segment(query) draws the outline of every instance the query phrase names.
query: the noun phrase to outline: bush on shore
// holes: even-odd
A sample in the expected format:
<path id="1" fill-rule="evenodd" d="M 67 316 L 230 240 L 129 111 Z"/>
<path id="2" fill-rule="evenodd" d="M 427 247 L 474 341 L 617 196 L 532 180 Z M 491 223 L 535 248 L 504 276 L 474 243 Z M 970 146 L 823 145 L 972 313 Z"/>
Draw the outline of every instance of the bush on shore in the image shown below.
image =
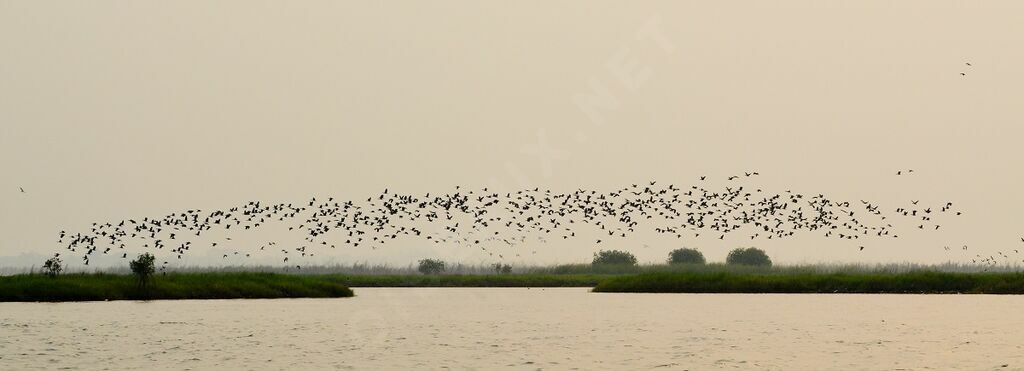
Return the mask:
<path id="1" fill-rule="evenodd" d="M 147 285 L 149 280 L 155 271 L 155 257 L 151 254 L 147 252 L 140 255 L 134 260 L 130 262 L 130 268 L 137 279 L 139 286 L 143 287 Z"/>
<path id="2" fill-rule="evenodd" d="M 634 266 L 637 264 L 637 260 L 635 256 L 627 251 L 613 250 L 602 250 L 594 254 L 592 265 L 621 265 Z"/>
<path id="3" fill-rule="evenodd" d="M 739 265 L 762 266 L 769 267 L 773 264 L 771 260 L 763 250 L 752 247 L 748 248 L 738 248 L 731 251 L 728 255 L 726 261 L 727 265 Z"/>
<path id="4" fill-rule="evenodd" d="M 682 248 L 671 251 L 669 254 L 668 264 L 699 264 L 704 265 L 706 261 L 702 253 L 698 250 L 690 248 Z"/>
<path id="5" fill-rule="evenodd" d="M 44 262 L 43 267 L 43 271 L 45 275 L 51 278 L 56 278 L 62 273 L 63 269 L 63 263 L 58 254 Z"/>
<path id="6" fill-rule="evenodd" d="M 418 262 L 418 271 L 423 274 L 428 275 L 433 275 L 442 273 L 446 270 L 445 262 L 437 259 L 423 259 Z"/>

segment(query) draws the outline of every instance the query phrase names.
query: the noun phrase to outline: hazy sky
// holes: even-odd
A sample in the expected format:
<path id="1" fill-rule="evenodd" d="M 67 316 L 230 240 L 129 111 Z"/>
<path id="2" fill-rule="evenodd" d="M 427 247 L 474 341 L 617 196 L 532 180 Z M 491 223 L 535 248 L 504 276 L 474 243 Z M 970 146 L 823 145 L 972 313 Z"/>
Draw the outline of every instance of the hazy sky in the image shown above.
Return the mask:
<path id="1" fill-rule="evenodd" d="M 387 187 L 401 193 L 445 192 L 457 185 L 511 190 L 535 186 L 568 192 L 579 187 L 606 190 L 649 179 L 689 186 L 702 174 L 717 179 L 747 170 L 759 170 L 758 186 L 777 193 L 786 189 L 843 199 L 876 201 L 889 211 L 913 199 L 936 204 L 952 201 L 966 213 L 941 232 L 876 242 L 861 253 L 848 244 L 807 234 L 790 239 L 756 242 L 780 262 L 966 261 L 975 253 L 1020 248 L 1024 125 L 1024 3 L 1017 1 L 509 1 L 218 1 L 0 1 L 0 259 L 52 254 L 58 230 L 87 230 L 92 222 L 161 215 L 191 208 L 216 209 L 250 201 L 301 202 L 314 195 L 360 200 Z M 476 252 L 410 241 L 380 249 L 338 251 L 325 259 L 403 264 L 427 255 L 475 263 L 488 260 Z M 636 240 L 610 247 L 632 249 L 642 261 L 662 260 L 670 249 L 684 245 L 700 247 L 711 260 L 721 260 L 730 248 L 751 242 L 736 240 Z M 586 261 L 597 247 L 582 239 L 537 247 L 541 253 L 519 263 Z M 222 263 L 197 252 L 190 264 Z M 897 169 L 915 169 L 913 176 L 894 176 Z M 971 253 L 942 249 L 970 244 Z"/>

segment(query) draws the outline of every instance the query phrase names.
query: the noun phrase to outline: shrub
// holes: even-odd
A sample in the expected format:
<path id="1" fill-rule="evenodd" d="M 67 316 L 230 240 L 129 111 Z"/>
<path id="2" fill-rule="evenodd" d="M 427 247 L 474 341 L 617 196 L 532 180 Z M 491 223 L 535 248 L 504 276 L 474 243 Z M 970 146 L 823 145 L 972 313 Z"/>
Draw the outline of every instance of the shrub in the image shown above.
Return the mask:
<path id="1" fill-rule="evenodd" d="M 140 286 L 145 286 L 148 282 L 150 278 L 155 271 L 155 257 L 148 253 L 143 253 L 134 260 L 130 262 L 130 269 L 137 278 Z"/>
<path id="2" fill-rule="evenodd" d="M 510 274 L 512 269 L 511 265 L 499 263 L 494 263 L 496 264 L 492 264 L 492 267 L 497 274 Z"/>
<path id="3" fill-rule="evenodd" d="M 435 274 L 439 274 L 445 271 L 445 262 L 435 259 L 424 259 L 419 261 L 418 270 L 421 273 L 427 275 Z"/>
<path id="4" fill-rule="evenodd" d="M 771 266 L 772 264 L 771 260 L 763 250 L 751 247 L 752 248 L 738 248 L 731 251 L 727 256 L 726 263 L 730 265 L 740 265 L 763 266 Z"/>
<path id="5" fill-rule="evenodd" d="M 626 251 L 612 250 L 602 250 L 594 254 L 592 265 L 637 265 L 637 260 L 634 255 Z"/>
<path id="6" fill-rule="evenodd" d="M 668 264 L 705 264 L 706 260 L 701 252 L 695 249 L 687 248 L 682 248 L 671 251 L 669 254 Z"/>
<path id="7" fill-rule="evenodd" d="M 63 264 L 61 260 L 57 254 L 55 256 L 45 261 L 43 265 L 43 270 L 44 274 L 52 278 L 55 278 L 60 275 L 63 270 Z"/>

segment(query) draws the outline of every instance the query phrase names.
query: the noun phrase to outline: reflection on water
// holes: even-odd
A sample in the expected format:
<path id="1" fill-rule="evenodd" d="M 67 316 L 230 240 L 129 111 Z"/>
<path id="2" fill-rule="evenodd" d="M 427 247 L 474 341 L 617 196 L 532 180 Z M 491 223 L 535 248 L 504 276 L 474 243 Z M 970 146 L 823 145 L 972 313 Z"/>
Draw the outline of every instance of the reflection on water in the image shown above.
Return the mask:
<path id="1" fill-rule="evenodd" d="M 339 299 L 175 301 L 66 303 L 0 303 L 0 369 L 51 368 L 258 368 L 262 369 L 355 368 L 491 368 L 501 366 L 527 369 L 612 368 L 872 369 L 927 368 L 1024 369 L 1024 297 L 1000 296 L 598 294 L 582 289 L 359 289 L 355 298 Z"/>

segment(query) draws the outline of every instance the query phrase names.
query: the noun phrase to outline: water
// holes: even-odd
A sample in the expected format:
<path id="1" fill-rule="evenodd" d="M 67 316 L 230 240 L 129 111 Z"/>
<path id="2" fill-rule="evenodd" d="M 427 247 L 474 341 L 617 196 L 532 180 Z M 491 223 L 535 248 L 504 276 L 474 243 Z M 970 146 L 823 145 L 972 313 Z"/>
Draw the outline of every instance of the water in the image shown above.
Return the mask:
<path id="1" fill-rule="evenodd" d="M 569 369 L 698 369 L 721 368 L 762 369 L 1024 369 L 1024 297 L 1010 296 L 597 294 L 583 289 L 483 289 L 453 288 L 379 289 L 361 288 L 353 299 L 247 300 L 59 303 L 0 303 L 0 369 L 131 369 L 135 368 L 208 369 L 237 368 L 270 369 L 353 368 L 359 369 L 464 368 Z"/>

